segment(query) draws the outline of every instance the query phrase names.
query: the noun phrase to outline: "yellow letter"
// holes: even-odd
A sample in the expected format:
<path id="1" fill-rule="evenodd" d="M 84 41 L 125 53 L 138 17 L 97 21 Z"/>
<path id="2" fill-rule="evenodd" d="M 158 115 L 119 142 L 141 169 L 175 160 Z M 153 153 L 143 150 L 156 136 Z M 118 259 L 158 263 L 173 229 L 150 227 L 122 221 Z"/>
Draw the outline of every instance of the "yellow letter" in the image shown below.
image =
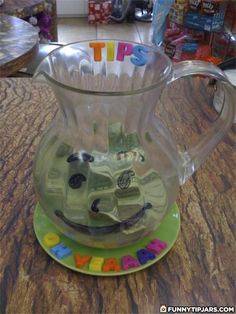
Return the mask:
<path id="1" fill-rule="evenodd" d="M 102 270 L 102 266 L 104 261 L 104 258 L 100 257 L 95 257 L 93 256 L 90 262 L 89 266 L 89 270 L 92 271 L 98 271 L 98 272 Z"/>
<path id="2" fill-rule="evenodd" d="M 60 239 L 58 235 L 54 233 L 50 232 L 51 233 L 48 233 L 44 236 L 43 241 L 44 244 L 48 247 L 52 247 L 56 245 L 60 242 Z"/>
<path id="3" fill-rule="evenodd" d="M 115 43 L 113 42 L 108 42 L 107 45 L 107 61 L 114 61 L 114 57 Z"/>

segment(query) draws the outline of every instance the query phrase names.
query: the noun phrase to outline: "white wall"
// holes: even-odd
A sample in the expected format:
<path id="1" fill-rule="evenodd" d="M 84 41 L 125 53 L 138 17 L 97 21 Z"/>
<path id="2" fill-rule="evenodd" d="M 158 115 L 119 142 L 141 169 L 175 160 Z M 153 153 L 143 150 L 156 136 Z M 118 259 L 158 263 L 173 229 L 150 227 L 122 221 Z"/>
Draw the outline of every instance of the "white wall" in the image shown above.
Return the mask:
<path id="1" fill-rule="evenodd" d="M 87 14 L 88 10 L 88 0 L 57 0 L 57 12 L 58 16 L 82 16 Z"/>

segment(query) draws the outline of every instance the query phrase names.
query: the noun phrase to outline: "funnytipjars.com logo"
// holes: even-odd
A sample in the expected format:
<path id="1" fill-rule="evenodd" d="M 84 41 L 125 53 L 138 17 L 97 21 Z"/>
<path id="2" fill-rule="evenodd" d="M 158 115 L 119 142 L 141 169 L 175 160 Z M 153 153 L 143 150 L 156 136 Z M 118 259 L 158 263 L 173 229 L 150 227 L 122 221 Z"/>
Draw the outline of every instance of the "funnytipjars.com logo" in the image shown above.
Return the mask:
<path id="1" fill-rule="evenodd" d="M 163 304 L 163 305 L 160 306 L 160 313 L 166 313 L 167 311 L 167 306 Z"/>
<path id="2" fill-rule="evenodd" d="M 160 313 L 205 313 L 218 313 L 216 314 L 223 313 L 235 313 L 235 307 L 233 306 L 218 306 L 220 307 L 214 306 L 166 306 L 165 304 L 161 304 L 163 305 L 160 305 Z"/>

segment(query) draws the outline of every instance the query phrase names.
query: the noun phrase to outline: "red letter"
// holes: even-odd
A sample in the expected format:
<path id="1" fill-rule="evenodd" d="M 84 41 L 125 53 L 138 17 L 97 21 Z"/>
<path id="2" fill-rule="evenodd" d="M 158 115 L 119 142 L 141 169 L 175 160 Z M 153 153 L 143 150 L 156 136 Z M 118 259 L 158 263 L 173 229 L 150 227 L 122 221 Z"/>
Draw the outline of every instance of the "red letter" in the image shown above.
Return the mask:
<path id="1" fill-rule="evenodd" d="M 81 268 L 86 265 L 89 261 L 91 257 L 89 256 L 82 256 L 78 253 L 74 256 L 76 267 Z"/>
<path id="2" fill-rule="evenodd" d="M 102 269 L 104 272 L 115 271 L 113 272 L 118 272 L 120 271 L 120 267 L 118 263 L 118 260 L 115 258 L 110 258 L 106 259 Z"/>

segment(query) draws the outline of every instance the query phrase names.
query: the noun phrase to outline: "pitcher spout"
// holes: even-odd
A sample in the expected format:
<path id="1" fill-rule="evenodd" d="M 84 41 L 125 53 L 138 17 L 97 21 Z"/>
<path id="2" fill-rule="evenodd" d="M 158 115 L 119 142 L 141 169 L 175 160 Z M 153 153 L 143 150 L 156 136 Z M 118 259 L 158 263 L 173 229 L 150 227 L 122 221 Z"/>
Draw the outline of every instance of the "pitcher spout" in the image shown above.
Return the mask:
<path id="1" fill-rule="evenodd" d="M 50 60 L 50 55 L 48 55 L 45 59 L 41 61 L 41 62 L 38 66 L 33 76 L 33 81 L 37 83 L 44 84 L 49 84 L 49 80 L 51 76 L 53 79 L 53 74 L 54 70 L 53 69 L 53 65 L 50 66 L 51 61 Z"/>

